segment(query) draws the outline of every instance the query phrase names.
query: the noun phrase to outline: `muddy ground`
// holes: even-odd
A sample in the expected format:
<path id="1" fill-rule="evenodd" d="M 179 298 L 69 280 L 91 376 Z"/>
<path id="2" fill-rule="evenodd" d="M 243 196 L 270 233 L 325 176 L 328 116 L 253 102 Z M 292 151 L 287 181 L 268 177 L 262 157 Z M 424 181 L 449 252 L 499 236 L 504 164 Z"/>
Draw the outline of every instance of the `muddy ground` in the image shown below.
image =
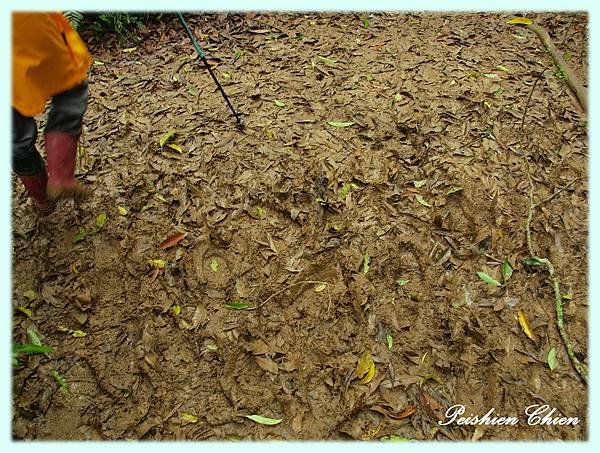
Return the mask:
<path id="1" fill-rule="evenodd" d="M 149 24 L 138 46 L 119 43 L 115 36 L 83 32 L 96 61 L 90 73 L 91 91 L 78 176 L 95 191 L 86 202 L 63 201 L 52 215 L 39 221 L 21 185 L 15 179 L 13 209 L 13 341 L 28 343 L 27 328 L 36 330 L 54 353 L 28 356 L 13 371 L 13 436 L 17 439 L 431 439 L 581 440 L 587 437 L 587 389 L 570 364 L 556 329 L 553 293 L 546 271 L 521 263 L 528 255 L 524 226 L 528 212 L 527 153 L 534 186 L 534 202 L 543 202 L 532 219 L 532 235 L 537 254 L 554 262 L 565 298 L 565 321 L 579 360 L 588 363 L 587 257 L 588 165 L 587 119 L 534 32 L 505 22 L 511 15 L 487 14 L 248 14 L 190 15 L 190 22 L 234 105 L 243 113 L 248 127 L 240 132 L 176 19 L 166 16 Z M 570 13 L 529 15 L 548 32 L 587 85 L 587 15 Z M 468 414 L 512 415 L 521 419 L 517 426 L 438 426 L 445 409 L 463 403 Z M 582 422 L 575 426 L 527 426 L 524 408 L 544 403 Z M 360 354 L 370 352 L 376 373 L 369 384 L 360 384 L 354 373 Z M 515 272 L 501 288 L 486 283 L 476 275 L 481 270 L 502 283 L 501 264 L 507 258 Z M 242 416 L 254 414 L 283 420 L 275 426 L 263 426 Z M 516 318 L 520 310 L 530 322 L 535 340 L 528 339 Z M 188 233 L 183 240 L 165 250 L 158 247 L 169 235 Z M 547 65 L 529 104 L 523 130 L 519 127 L 534 81 Z M 59 390 L 52 369 L 66 379 L 70 396 Z M 551 347 L 558 351 L 555 371 L 546 364 Z M 181 148 L 158 145 L 170 129 L 177 133 L 169 142 Z M 247 303 L 251 309 L 234 311 L 227 303 Z M 92 228 L 101 213 L 108 215 L 102 228 Z M 161 259 L 167 266 L 157 270 L 149 261 Z M 81 227 L 90 233 L 75 243 Z M 345 128 L 327 121 L 354 122 Z"/>

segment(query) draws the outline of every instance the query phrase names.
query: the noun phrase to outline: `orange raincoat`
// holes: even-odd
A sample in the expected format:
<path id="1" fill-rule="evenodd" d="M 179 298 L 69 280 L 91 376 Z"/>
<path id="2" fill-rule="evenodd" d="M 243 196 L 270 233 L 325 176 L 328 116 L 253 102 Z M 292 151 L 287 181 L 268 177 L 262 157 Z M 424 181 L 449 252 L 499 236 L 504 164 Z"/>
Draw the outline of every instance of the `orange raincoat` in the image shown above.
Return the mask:
<path id="1" fill-rule="evenodd" d="M 68 21 L 61 13 L 12 13 L 12 89 L 12 106 L 24 116 L 32 117 L 43 112 L 47 101 L 50 97 L 68 90 L 82 83 L 87 77 L 87 72 L 92 62 L 88 49 L 79 36 L 71 27 Z"/>

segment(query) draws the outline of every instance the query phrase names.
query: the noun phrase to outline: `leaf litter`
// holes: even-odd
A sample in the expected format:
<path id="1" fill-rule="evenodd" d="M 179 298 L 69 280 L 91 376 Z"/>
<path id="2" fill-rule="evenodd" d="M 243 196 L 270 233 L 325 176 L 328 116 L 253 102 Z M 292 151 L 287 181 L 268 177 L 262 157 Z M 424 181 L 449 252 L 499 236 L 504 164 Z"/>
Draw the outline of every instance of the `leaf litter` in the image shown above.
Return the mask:
<path id="1" fill-rule="evenodd" d="M 434 420 L 454 401 L 466 401 L 470 412 L 484 414 L 493 400 L 499 413 L 518 413 L 523 401 L 541 399 L 585 420 L 588 394 L 569 367 L 556 366 L 549 351 L 561 343 L 551 323 L 552 291 L 543 280 L 544 265 L 523 250 L 528 183 L 519 139 L 536 143 L 531 162 L 535 203 L 551 198 L 537 209 L 532 224 L 535 242 L 550 252 L 561 279 L 569 328 L 582 361 L 587 359 L 587 250 L 581 247 L 587 239 L 587 117 L 573 101 L 563 80 L 546 70 L 529 105 L 524 134 L 517 133 L 532 82 L 552 60 L 524 25 L 508 25 L 509 16 L 498 14 L 369 14 L 368 26 L 351 14 L 219 13 L 187 16 L 232 102 L 250 126 L 238 132 L 210 76 L 198 64 L 176 18 L 166 14 L 140 32 L 143 44 L 130 53 L 116 52 L 116 38 L 82 32 L 97 62 L 90 74 L 90 101 L 84 122 L 86 156 L 78 166 L 78 178 L 95 189 L 94 196 L 75 208 L 65 202 L 41 229 L 30 212 L 31 205 L 17 181 L 13 184 L 13 306 L 31 310 L 31 318 L 17 308 L 13 317 L 13 343 L 28 344 L 27 327 L 56 348 L 52 355 L 21 353 L 22 364 L 62 370 L 72 384 L 72 408 L 80 414 L 115 414 L 101 424 L 82 419 L 76 430 L 69 429 L 57 401 L 43 396 L 53 378 L 45 371 L 32 381 L 26 368 L 15 368 L 13 433 L 20 439 L 62 439 L 77 437 L 219 440 L 234 436 L 244 439 L 473 439 L 474 432 L 440 428 Z M 531 13 L 533 21 L 550 27 L 576 72 L 587 77 L 586 14 Z M 575 427 L 523 427 L 474 433 L 490 440 L 586 439 L 585 422 Z M 232 423 L 232 414 L 278 414 L 279 424 Z M 75 296 L 85 287 L 92 291 L 86 320 L 80 316 Z M 53 332 L 62 324 L 89 334 L 83 339 Z M 525 314 L 537 341 L 532 342 L 518 321 L 517 307 Z M 163 249 L 159 244 L 182 230 L 193 235 Z M 368 350 L 372 361 L 357 376 L 357 357 Z M 499 284 L 478 282 L 477 271 L 484 272 Z M 180 419 L 181 409 L 199 419 L 194 423 Z M 41 295 L 30 301 L 22 294 L 31 288 Z M 260 339 L 264 343 L 255 355 L 249 347 Z M 365 250 L 377 260 L 365 268 Z M 72 239 L 81 226 L 83 237 L 73 246 Z M 391 415 L 411 420 L 400 427 Z M 380 406 L 390 415 L 368 410 Z"/>

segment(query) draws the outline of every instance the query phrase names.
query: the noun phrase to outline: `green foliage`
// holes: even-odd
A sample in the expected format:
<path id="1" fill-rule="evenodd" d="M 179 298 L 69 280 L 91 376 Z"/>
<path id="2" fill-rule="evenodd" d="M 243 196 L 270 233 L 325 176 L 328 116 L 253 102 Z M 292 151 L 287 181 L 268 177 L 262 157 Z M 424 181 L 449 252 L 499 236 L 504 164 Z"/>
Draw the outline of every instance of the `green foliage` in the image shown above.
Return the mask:
<path id="1" fill-rule="evenodd" d="M 71 23 L 74 29 L 92 29 L 96 34 L 101 35 L 108 33 L 112 33 L 116 34 L 121 45 L 128 43 L 139 43 L 142 39 L 138 33 L 152 17 L 160 18 L 160 15 L 152 15 L 148 13 L 106 12 L 88 13 L 84 14 L 74 11 L 66 11 L 65 15 Z"/>

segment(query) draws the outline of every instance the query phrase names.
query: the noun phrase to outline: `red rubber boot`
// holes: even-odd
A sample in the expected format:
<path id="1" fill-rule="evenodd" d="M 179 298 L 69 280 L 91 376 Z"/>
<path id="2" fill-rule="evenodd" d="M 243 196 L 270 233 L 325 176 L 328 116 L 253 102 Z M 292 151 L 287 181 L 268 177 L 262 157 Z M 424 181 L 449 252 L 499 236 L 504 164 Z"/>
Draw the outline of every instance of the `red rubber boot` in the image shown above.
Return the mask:
<path id="1" fill-rule="evenodd" d="M 62 132 L 56 132 L 52 131 L 46 133 L 45 138 L 47 168 L 48 174 L 47 193 L 49 200 L 56 200 L 70 197 L 81 199 L 88 197 L 91 193 L 90 189 L 86 188 L 76 181 L 74 176 L 76 161 L 78 137 Z"/>
<path id="2" fill-rule="evenodd" d="M 21 180 L 27 191 L 41 215 L 46 215 L 51 213 L 54 209 L 54 204 L 47 198 L 47 182 L 48 180 L 45 168 L 40 172 L 33 175 L 18 175 L 19 179 Z"/>

